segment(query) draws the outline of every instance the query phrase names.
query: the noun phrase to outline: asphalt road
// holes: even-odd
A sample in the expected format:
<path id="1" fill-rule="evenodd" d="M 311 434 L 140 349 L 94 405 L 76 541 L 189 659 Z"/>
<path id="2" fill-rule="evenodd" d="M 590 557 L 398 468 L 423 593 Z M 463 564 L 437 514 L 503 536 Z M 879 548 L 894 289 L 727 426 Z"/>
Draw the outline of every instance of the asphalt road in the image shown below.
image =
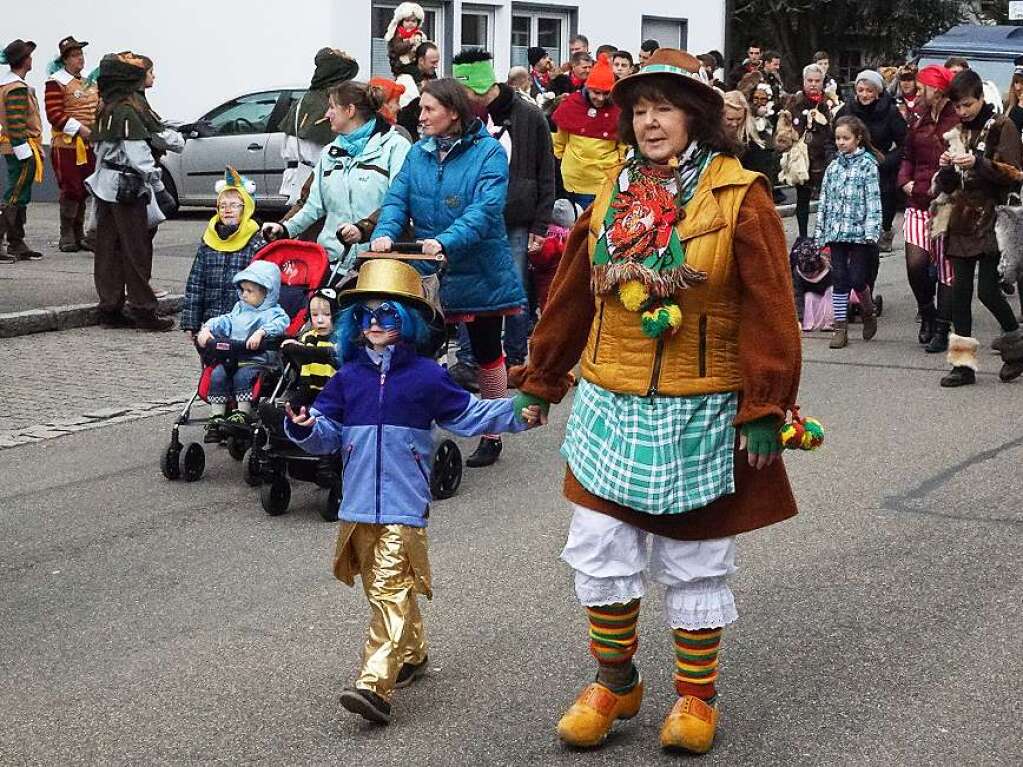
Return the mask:
<path id="1" fill-rule="evenodd" d="M 671 649 L 656 588 L 645 602 L 638 662 L 647 680 L 647 698 L 637 719 L 619 725 L 602 751 L 567 751 L 555 738 L 556 719 L 593 674 L 583 615 L 573 599 L 568 569 L 557 561 L 570 513 L 559 492 L 562 467 L 557 451 L 568 407 L 559 407 L 549 428 L 510 438 L 498 466 L 468 471 L 459 495 L 436 505 L 429 528 L 436 597 L 424 610 L 431 651 L 431 675 L 396 697 L 394 723 L 386 729 L 366 725 L 338 707 L 337 696 L 356 668 L 367 612 L 360 590 L 345 588 L 328 573 L 336 526 L 319 521 L 316 491 L 300 485 L 288 517 L 269 518 L 225 451 L 211 451 L 207 476 L 198 484 L 166 483 L 156 467 L 170 424 L 166 415 L 0 451 L 0 764 L 114 764 L 603 765 L 675 763 L 656 744 L 660 724 L 673 702 Z M 995 357 L 983 357 L 978 385 L 950 392 L 936 386 L 945 362 L 920 352 L 913 337 L 912 311 L 899 264 L 887 258 L 881 273 L 887 305 L 878 340 L 831 352 L 824 337 L 807 338 L 801 403 L 829 429 L 825 449 L 786 458 L 802 512 L 794 520 L 740 538 L 740 569 L 733 583 L 742 618 L 725 633 L 720 684 L 722 716 L 716 748 L 701 763 L 767 765 L 1015 765 L 1023 763 L 1023 631 L 1023 548 L 1021 399 L 1023 383 L 999 384 Z M 986 317 L 977 330 L 985 344 L 994 334 Z"/>

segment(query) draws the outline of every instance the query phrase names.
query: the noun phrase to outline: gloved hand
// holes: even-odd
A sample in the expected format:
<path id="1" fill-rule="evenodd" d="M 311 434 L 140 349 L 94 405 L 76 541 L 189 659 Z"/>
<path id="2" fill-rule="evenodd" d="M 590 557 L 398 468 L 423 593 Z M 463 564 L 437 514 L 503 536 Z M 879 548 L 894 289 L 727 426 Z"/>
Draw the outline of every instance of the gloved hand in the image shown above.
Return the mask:
<path id="1" fill-rule="evenodd" d="M 781 424 L 779 419 L 773 416 L 765 417 L 740 425 L 740 448 L 747 451 L 749 465 L 757 469 L 761 469 L 771 464 L 778 456 L 782 449 L 778 431 Z"/>
<path id="2" fill-rule="evenodd" d="M 541 414 L 541 424 L 546 423 L 547 417 L 550 407 L 550 403 L 538 397 L 524 393 L 519 391 L 513 399 L 513 408 L 516 420 L 523 422 L 524 420 L 522 413 L 524 409 L 531 406 L 535 406 L 539 407 Z"/>
<path id="3" fill-rule="evenodd" d="M 282 238 L 287 238 L 289 235 L 285 226 L 276 222 L 268 222 L 263 225 L 261 232 L 264 239 L 270 242 Z"/>

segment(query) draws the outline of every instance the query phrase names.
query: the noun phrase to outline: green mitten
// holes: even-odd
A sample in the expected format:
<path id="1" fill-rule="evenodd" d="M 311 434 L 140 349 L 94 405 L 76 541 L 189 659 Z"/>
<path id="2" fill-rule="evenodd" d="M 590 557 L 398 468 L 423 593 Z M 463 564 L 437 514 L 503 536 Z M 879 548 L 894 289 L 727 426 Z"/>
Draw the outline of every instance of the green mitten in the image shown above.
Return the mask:
<path id="1" fill-rule="evenodd" d="M 550 403 L 538 397 L 524 393 L 519 391 L 513 399 L 513 406 L 515 418 L 520 421 L 523 421 L 521 413 L 523 409 L 530 406 L 535 405 L 539 406 L 542 413 L 545 417 L 549 413 Z"/>
<path id="2" fill-rule="evenodd" d="M 746 438 L 746 448 L 748 453 L 752 455 L 770 455 L 780 453 L 782 448 L 778 432 L 780 422 L 778 418 L 770 416 L 765 417 L 740 425 L 741 432 Z"/>

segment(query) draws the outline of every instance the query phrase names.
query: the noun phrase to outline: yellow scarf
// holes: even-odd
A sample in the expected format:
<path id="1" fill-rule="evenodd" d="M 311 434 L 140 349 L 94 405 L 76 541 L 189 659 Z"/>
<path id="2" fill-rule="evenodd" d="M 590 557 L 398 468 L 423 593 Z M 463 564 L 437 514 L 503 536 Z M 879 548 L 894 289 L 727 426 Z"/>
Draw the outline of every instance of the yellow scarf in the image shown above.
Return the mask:
<path id="1" fill-rule="evenodd" d="M 218 194 L 218 205 L 222 196 L 229 191 L 240 195 L 243 201 L 243 209 L 237 229 L 225 239 L 221 238 L 216 230 L 216 224 L 220 222 L 219 213 L 213 216 L 208 223 L 203 235 L 203 241 L 206 245 L 219 252 L 236 252 L 244 248 L 259 229 L 258 225 L 252 219 L 255 209 L 254 200 L 246 190 L 237 186 L 228 186 Z"/>

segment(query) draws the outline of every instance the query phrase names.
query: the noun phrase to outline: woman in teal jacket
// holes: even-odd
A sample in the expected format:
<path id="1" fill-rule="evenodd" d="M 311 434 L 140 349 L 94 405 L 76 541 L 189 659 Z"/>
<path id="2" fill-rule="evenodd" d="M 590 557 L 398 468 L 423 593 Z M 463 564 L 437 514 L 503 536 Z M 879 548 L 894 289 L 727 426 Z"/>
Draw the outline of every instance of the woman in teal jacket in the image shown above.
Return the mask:
<path id="1" fill-rule="evenodd" d="M 423 138 L 414 146 L 383 203 L 371 246 L 374 251 L 387 252 L 412 220 L 415 238 L 421 241 L 426 255 L 445 254 L 446 267 L 440 276 L 440 300 L 448 322 L 466 321 L 473 353 L 479 364 L 478 380 L 481 397 L 487 400 L 506 396 L 507 378 L 502 345 L 503 316 L 519 312 L 525 301 L 524 290 L 512 260 L 504 216 L 508 186 L 508 155 L 473 113 L 463 85 L 452 78 L 428 81 L 421 97 L 420 127 Z M 491 465 L 502 451 L 499 436 L 486 434 L 466 464 L 471 467 Z M 436 262 L 415 262 L 421 273 L 428 275 L 437 270 Z"/>
<path id="2" fill-rule="evenodd" d="M 296 215 L 284 222 L 264 224 L 264 236 L 268 239 L 297 236 L 322 217 L 327 219 L 317 241 L 327 250 L 332 263 L 344 257 L 340 272 L 345 272 L 353 266 L 358 252 L 366 249 L 385 195 L 403 165 L 411 145 L 408 140 L 377 114 L 385 96 L 381 89 L 360 82 L 348 81 L 333 87 L 329 94 L 329 108 L 326 114 L 332 130 L 338 134 L 335 140 L 325 148 L 316 165 L 308 199 Z"/>

